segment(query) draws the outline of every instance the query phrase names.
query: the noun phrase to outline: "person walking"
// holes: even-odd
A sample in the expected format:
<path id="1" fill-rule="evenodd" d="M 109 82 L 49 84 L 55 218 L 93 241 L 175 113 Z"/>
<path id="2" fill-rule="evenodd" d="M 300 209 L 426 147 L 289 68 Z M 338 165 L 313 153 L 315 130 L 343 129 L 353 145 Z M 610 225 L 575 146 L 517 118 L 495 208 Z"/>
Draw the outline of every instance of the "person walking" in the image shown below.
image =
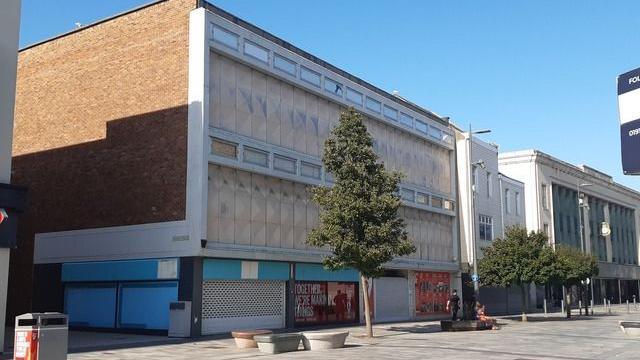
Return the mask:
<path id="1" fill-rule="evenodd" d="M 457 319 L 457 314 L 459 310 L 460 304 L 459 306 L 460 299 L 458 295 L 457 294 L 457 290 L 453 289 L 452 293 L 447 302 L 447 308 L 451 313 L 452 317 L 452 321 L 456 321 Z"/>

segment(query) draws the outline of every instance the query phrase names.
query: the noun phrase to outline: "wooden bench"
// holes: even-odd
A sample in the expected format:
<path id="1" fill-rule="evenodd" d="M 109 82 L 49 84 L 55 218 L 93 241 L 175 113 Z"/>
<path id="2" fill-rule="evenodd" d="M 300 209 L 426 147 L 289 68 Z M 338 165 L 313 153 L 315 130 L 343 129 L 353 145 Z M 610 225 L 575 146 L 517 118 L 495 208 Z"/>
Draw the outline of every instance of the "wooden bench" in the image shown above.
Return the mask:
<path id="1" fill-rule="evenodd" d="M 319 350 L 340 348 L 344 347 L 345 341 L 350 332 L 346 331 L 339 331 L 337 332 L 307 332 L 303 333 L 303 342 L 305 350 Z"/>
<path id="2" fill-rule="evenodd" d="M 488 330 L 492 328 L 493 324 L 488 323 L 484 321 L 476 320 L 463 320 L 459 321 L 445 320 L 441 320 L 441 330 L 450 332 L 459 331 L 471 331 Z"/>
<path id="3" fill-rule="evenodd" d="M 254 348 L 258 347 L 256 342 L 253 338 L 257 335 L 263 335 L 272 334 L 272 331 L 268 330 L 241 330 L 237 331 L 234 331 L 231 333 L 237 347 L 240 348 Z"/>
<path id="4" fill-rule="evenodd" d="M 640 321 L 619 321 L 619 325 L 623 333 L 630 336 L 636 337 L 640 337 Z"/>
<path id="5" fill-rule="evenodd" d="M 285 333 L 283 334 L 255 335 L 254 338 L 260 351 L 269 354 L 276 354 L 286 352 L 297 351 L 299 347 L 302 336 L 298 333 Z"/>

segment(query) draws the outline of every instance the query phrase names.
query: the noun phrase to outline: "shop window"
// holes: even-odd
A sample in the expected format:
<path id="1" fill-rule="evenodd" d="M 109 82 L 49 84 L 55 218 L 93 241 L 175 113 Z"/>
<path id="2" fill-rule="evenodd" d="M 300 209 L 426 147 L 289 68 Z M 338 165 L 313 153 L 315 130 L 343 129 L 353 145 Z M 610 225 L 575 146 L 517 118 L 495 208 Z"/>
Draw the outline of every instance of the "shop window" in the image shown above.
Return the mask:
<path id="1" fill-rule="evenodd" d="M 431 202 L 431 206 L 437 208 L 443 208 L 443 204 L 444 202 L 443 198 L 434 196 L 432 196 Z"/>
<path id="2" fill-rule="evenodd" d="M 213 37 L 214 41 L 231 48 L 238 51 L 239 40 L 239 36 L 227 30 L 217 26 L 213 26 Z"/>
<path id="3" fill-rule="evenodd" d="M 358 309 L 359 305 L 358 296 L 358 283 L 354 282 L 303 281 L 297 281 L 295 285 L 295 321 L 296 325 L 313 325 L 335 323 L 353 323 L 359 321 Z"/>
<path id="4" fill-rule="evenodd" d="M 320 74 L 303 66 L 301 66 L 300 75 L 301 80 L 302 80 L 311 84 L 317 87 L 320 87 L 321 78 Z"/>
<path id="5" fill-rule="evenodd" d="M 296 63 L 283 57 L 283 56 L 279 55 L 276 53 L 274 53 L 274 68 L 275 68 L 295 77 L 296 75 Z"/>

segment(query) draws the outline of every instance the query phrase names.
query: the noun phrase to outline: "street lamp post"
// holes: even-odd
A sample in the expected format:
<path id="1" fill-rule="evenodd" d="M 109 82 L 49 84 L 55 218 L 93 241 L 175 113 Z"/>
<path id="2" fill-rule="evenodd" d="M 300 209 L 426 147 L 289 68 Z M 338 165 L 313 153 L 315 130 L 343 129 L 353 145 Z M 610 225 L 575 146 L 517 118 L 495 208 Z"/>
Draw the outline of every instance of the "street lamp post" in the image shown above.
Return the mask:
<path id="1" fill-rule="evenodd" d="M 583 214 L 582 209 L 588 207 L 588 205 L 585 205 L 583 197 L 581 193 L 581 188 L 591 186 L 594 184 L 586 183 L 581 183 L 578 179 L 577 184 L 578 217 L 579 223 L 579 233 L 580 237 L 581 251 L 585 254 L 587 253 L 586 248 L 584 236 L 584 227 L 582 218 Z M 588 302 L 590 297 L 589 285 L 591 281 L 589 278 L 586 282 L 587 286 L 586 287 L 587 297 L 585 300 L 585 315 L 588 316 L 589 307 Z"/>
<path id="2" fill-rule="evenodd" d="M 474 302 L 472 310 L 475 318 L 476 302 L 478 301 L 479 295 L 479 284 L 477 260 L 477 244 L 475 224 L 475 218 L 476 214 L 475 203 L 476 191 L 475 184 L 473 182 L 473 177 L 475 166 L 484 166 L 484 162 L 480 160 L 474 163 L 472 154 L 473 152 L 473 134 L 484 134 L 492 131 L 488 129 L 473 131 L 470 123 L 469 127 L 468 138 L 468 145 L 469 149 L 468 151 L 469 177 L 471 195 L 471 203 L 470 210 L 471 214 L 470 219 L 470 233 L 473 249 L 472 253 L 473 271 L 472 277 L 474 288 Z"/>

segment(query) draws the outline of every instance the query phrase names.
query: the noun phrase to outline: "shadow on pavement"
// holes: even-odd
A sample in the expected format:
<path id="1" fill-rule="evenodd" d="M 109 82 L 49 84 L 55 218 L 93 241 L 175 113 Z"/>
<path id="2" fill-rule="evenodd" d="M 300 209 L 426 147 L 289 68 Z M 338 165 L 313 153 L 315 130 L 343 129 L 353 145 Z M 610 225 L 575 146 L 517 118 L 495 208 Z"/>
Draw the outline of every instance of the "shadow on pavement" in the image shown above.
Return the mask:
<path id="1" fill-rule="evenodd" d="M 388 331 L 404 332 L 411 333 L 430 333 L 441 332 L 441 328 L 439 324 L 430 324 L 426 325 L 402 326 L 392 326 L 386 329 Z"/>
<path id="2" fill-rule="evenodd" d="M 570 318 L 566 318 L 565 316 L 548 316 L 546 317 L 542 316 L 528 317 L 527 322 L 531 323 L 534 322 L 541 322 L 564 321 L 574 321 L 593 320 L 597 320 L 593 317 L 589 316 L 590 317 L 582 316 L 575 316 L 575 315 Z M 501 317 L 501 319 L 514 321 L 518 322 L 522 322 L 522 319 L 520 315 L 516 316 L 507 316 Z"/>

